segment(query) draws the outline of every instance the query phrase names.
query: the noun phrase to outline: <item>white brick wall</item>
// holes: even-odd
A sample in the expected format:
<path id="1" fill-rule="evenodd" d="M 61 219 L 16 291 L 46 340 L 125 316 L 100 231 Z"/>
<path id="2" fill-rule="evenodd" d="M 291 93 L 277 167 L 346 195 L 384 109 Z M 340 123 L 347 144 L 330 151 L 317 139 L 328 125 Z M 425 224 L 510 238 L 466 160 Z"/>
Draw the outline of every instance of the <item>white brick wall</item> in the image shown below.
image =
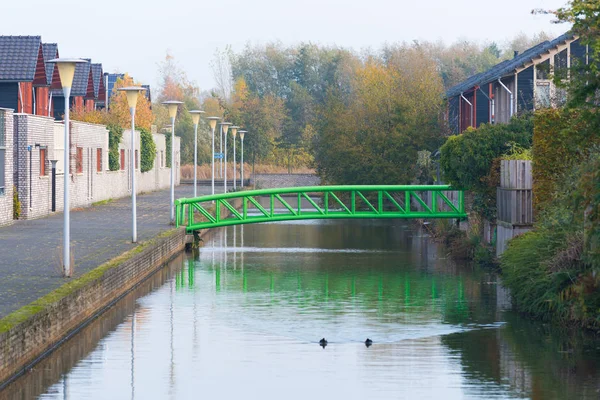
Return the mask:
<path id="1" fill-rule="evenodd" d="M 13 221 L 13 114 L 12 110 L 6 109 L 0 109 L 0 113 L 4 113 L 4 126 L 5 130 L 4 134 L 5 140 L 5 163 L 4 168 L 5 174 L 4 178 L 5 186 L 4 194 L 0 194 L 0 226 L 11 224 Z"/>
<path id="2" fill-rule="evenodd" d="M 56 196 L 56 211 L 63 211 L 63 198 L 64 176 L 62 172 L 64 124 L 49 118 L 23 114 L 14 114 L 15 127 L 14 136 L 19 145 L 15 151 L 18 157 L 14 163 L 20 196 L 22 203 L 22 219 L 38 218 L 51 213 L 51 163 L 47 162 L 47 176 L 40 176 L 40 158 L 39 149 L 35 144 L 48 147 L 48 159 L 57 159 Z M 99 201 L 131 195 L 130 155 L 131 131 L 125 131 L 119 149 L 125 149 L 125 170 L 108 171 L 108 132 L 105 126 L 72 121 L 70 132 L 71 179 L 70 190 L 71 208 L 87 206 Z M 170 169 L 159 165 L 159 160 L 155 160 L 153 170 L 143 173 L 136 169 L 136 183 L 137 193 L 144 192 L 170 187 Z M 159 157 L 166 150 L 164 135 L 153 135 Z M 77 148 L 82 148 L 83 158 L 81 172 L 77 172 Z M 102 163 L 100 172 L 97 167 L 97 149 L 102 149 Z M 175 142 L 177 168 L 179 169 L 179 150 L 180 142 L 178 137 Z M 139 155 L 140 143 L 140 134 L 136 131 L 136 146 Z M 176 184 L 179 184 L 179 170 L 176 174 Z M 27 150 L 29 145 L 33 146 L 31 153 Z"/>

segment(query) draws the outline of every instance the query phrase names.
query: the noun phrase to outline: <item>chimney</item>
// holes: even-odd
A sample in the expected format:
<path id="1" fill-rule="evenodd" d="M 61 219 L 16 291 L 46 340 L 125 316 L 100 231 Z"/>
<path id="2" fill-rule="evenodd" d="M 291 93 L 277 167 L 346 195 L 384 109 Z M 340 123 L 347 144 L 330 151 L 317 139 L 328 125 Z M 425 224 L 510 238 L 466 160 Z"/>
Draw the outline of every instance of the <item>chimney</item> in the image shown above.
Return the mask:
<path id="1" fill-rule="evenodd" d="M 514 58 L 515 58 L 519 55 L 519 51 L 518 50 L 514 50 Z"/>

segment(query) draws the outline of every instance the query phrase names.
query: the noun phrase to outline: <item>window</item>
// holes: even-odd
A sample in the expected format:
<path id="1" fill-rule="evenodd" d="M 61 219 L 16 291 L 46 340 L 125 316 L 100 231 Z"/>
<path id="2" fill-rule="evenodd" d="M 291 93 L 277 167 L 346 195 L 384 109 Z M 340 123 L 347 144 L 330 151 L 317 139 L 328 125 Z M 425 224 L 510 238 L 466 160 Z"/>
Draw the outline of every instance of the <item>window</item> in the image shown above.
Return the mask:
<path id="1" fill-rule="evenodd" d="M 40 148 L 39 152 L 40 156 L 40 176 L 45 176 L 46 174 L 47 155 L 47 151 L 46 148 Z"/>
<path id="2" fill-rule="evenodd" d="M 101 148 L 97 148 L 97 172 L 102 172 L 102 150 Z"/>
<path id="3" fill-rule="evenodd" d="M 135 169 L 139 169 L 139 163 L 138 150 L 135 150 Z"/>
<path id="4" fill-rule="evenodd" d="M 5 111 L 0 109 L 0 195 L 5 195 L 5 154 L 6 150 L 5 145 Z"/>
<path id="5" fill-rule="evenodd" d="M 77 147 L 76 150 L 76 173 L 83 173 L 83 148 L 81 147 Z"/>
<path id="6" fill-rule="evenodd" d="M 125 151 L 126 150 L 122 149 L 120 151 L 120 168 L 121 170 L 125 170 Z"/>

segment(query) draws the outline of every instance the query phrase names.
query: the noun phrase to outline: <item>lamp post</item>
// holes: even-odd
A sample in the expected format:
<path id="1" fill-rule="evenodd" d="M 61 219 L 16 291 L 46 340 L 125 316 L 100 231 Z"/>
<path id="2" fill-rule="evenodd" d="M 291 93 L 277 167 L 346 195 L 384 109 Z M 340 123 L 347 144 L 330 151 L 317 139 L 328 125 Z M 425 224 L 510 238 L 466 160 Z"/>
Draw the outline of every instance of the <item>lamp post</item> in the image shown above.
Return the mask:
<path id="1" fill-rule="evenodd" d="M 227 137 L 229 126 L 233 124 L 226 122 L 222 122 L 221 125 L 222 130 L 224 135 L 223 134 L 224 140 L 224 193 L 227 193 Z"/>
<path id="2" fill-rule="evenodd" d="M 86 61 L 80 59 L 68 58 L 59 58 L 48 61 L 56 64 L 58 68 L 65 101 L 65 108 L 64 125 L 65 127 L 64 138 L 64 210 L 63 214 L 64 224 L 63 251 L 63 272 L 65 276 L 70 277 L 72 272 L 70 262 L 70 216 L 69 193 L 69 173 L 70 151 L 69 128 L 70 94 L 76 66 L 79 63 L 85 63 Z"/>
<path id="3" fill-rule="evenodd" d="M 214 162 L 215 156 L 215 130 L 217 122 L 221 118 L 214 116 L 206 118 L 208 119 L 212 134 L 212 148 L 211 167 L 212 171 L 211 176 L 211 181 L 212 193 L 214 196 L 215 192 L 215 185 L 214 181 L 215 177 L 215 160 Z"/>
<path id="4" fill-rule="evenodd" d="M 244 186 L 244 138 L 247 131 L 243 130 L 239 130 L 239 134 L 241 142 L 241 188 L 245 187 Z"/>
<path id="5" fill-rule="evenodd" d="M 232 126 L 231 128 L 233 139 L 233 152 L 234 150 L 233 157 L 233 186 L 235 192 L 236 190 L 236 178 L 237 180 L 236 173 L 236 140 L 237 132 L 240 127 L 238 126 Z"/>
<path id="6" fill-rule="evenodd" d="M 136 163 L 135 156 L 135 112 L 138 96 L 141 91 L 145 91 L 146 89 L 142 87 L 133 86 L 120 88 L 118 90 L 126 93 L 131 116 L 131 155 L 130 164 L 131 176 L 132 198 L 132 243 L 137 243 L 137 218 L 136 195 L 135 164 Z"/>
<path id="7" fill-rule="evenodd" d="M 171 140 L 171 162 L 170 187 L 171 191 L 170 218 L 171 224 L 175 223 L 175 213 L 174 204 L 175 198 L 174 194 L 175 174 L 175 153 L 174 149 L 175 145 L 174 136 L 174 130 L 175 120 L 177 113 L 178 106 L 184 103 L 180 101 L 170 100 L 161 103 L 166 106 L 167 106 L 169 115 L 171 119 L 171 127 L 172 131 Z"/>
<path id="8" fill-rule="evenodd" d="M 191 114 L 191 115 L 194 126 L 194 133 L 195 131 L 194 138 L 194 197 L 197 197 L 197 139 L 197 134 L 200 117 L 205 112 L 200 110 L 192 110 L 188 112 Z"/>

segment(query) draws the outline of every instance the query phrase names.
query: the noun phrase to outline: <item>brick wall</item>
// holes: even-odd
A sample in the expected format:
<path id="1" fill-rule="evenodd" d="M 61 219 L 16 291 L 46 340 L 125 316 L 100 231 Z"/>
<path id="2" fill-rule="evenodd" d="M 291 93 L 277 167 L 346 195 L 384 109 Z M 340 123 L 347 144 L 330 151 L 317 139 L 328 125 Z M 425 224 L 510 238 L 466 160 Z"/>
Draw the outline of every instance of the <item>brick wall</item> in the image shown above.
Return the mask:
<path id="1" fill-rule="evenodd" d="M 4 136 L 5 140 L 4 147 L 5 162 L 4 169 L 5 173 L 4 178 L 5 186 L 4 193 L 0 195 L 0 226 L 11 224 L 13 221 L 13 114 L 12 110 L 0 108 L 0 118 L 3 118 L 4 122 Z M 0 128 L 2 125 L 0 122 Z"/>
<path id="2" fill-rule="evenodd" d="M 14 139 L 16 144 L 14 150 L 14 177 L 22 204 L 21 220 L 43 217 L 51 213 L 52 194 L 51 189 L 52 180 L 51 159 L 57 160 L 56 193 L 56 211 L 62 211 L 64 207 L 63 200 L 64 176 L 63 172 L 64 148 L 64 124 L 47 117 L 35 116 L 27 114 L 14 114 Z M 125 150 L 125 170 L 108 171 L 108 132 L 106 126 L 72 121 L 70 133 L 70 202 L 71 208 L 88 206 L 99 201 L 131 195 L 131 173 L 129 165 L 131 157 L 131 134 L 130 129 L 124 132 L 119 148 Z M 149 171 L 142 173 L 136 168 L 136 188 L 138 193 L 166 188 L 170 187 L 170 171 L 160 159 L 155 159 L 154 167 Z M 157 149 L 156 155 L 160 158 L 166 150 L 164 135 L 153 134 Z M 47 149 L 46 175 L 40 176 L 40 147 Z M 176 159 L 176 168 L 179 169 L 180 161 L 179 149 L 180 141 L 177 137 L 175 141 Z M 140 134 L 136 131 L 136 148 L 140 154 Z M 77 158 L 78 147 L 82 154 L 79 170 Z M 179 184 L 180 171 L 176 170 L 176 184 Z"/>
<path id="3" fill-rule="evenodd" d="M 309 174 L 254 174 L 250 179 L 250 185 L 254 185 L 257 188 L 265 189 L 270 188 L 300 187 L 303 186 L 320 186 L 320 179 L 317 175 Z"/>
<path id="4" fill-rule="evenodd" d="M 101 276 L 39 312 L 27 320 L 0 335 L 0 385 L 14 375 L 20 372 L 42 354 L 53 347 L 64 337 L 75 330 L 83 323 L 96 315 L 144 279 L 161 267 L 174 255 L 185 247 L 185 232 L 183 228 L 166 238 L 157 239 L 156 243 L 151 245 L 114 268 L 108 270 Z"/>

